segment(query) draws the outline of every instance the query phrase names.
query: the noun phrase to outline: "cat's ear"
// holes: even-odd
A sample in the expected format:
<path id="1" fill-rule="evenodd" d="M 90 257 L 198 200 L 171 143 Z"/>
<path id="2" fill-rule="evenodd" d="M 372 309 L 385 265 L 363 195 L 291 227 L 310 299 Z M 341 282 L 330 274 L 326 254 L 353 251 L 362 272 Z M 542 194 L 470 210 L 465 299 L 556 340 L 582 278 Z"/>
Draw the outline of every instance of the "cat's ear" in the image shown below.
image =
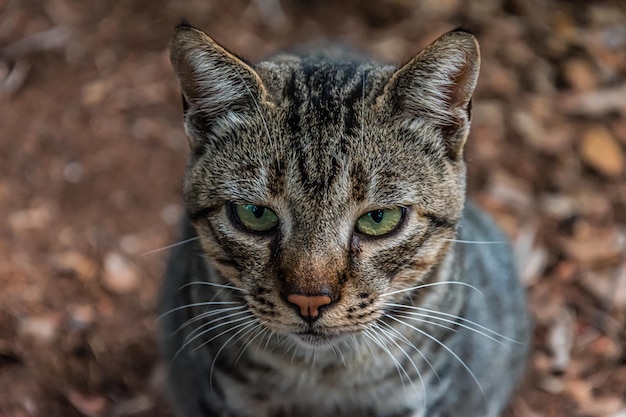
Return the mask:
<path id="1" fill-rule="evenodd" d="M 395 114 L 409 122 L 419 117 L 429 119 L 442 130 L 448 155 L 456 159 L 460 157 L 468 133 L 471 107 L 471 98 L 477 82 L 480 64 L 480 53 L 476 38 L 469 32 L 458 30 L 443 35 L 394 73 L 385 88 L 385 102 L 392 107 Z"/>
<path id="2" fill-rule="evenodd" d="M 222 118 L 233 119 L 247 111 L 256 111 L 259 102 L 263 101 L 267 93 L 260 77 L 250 65 L 220 45 L 203 32 L 184 22 L 175 28 L 170 45 L 170 59 L 181 86 L 185 113 L 202 117 L 202 125 L 209 125 Z M 201 146 L 193 141 L 198 138 L 190 137 L 192 147 Z"/>

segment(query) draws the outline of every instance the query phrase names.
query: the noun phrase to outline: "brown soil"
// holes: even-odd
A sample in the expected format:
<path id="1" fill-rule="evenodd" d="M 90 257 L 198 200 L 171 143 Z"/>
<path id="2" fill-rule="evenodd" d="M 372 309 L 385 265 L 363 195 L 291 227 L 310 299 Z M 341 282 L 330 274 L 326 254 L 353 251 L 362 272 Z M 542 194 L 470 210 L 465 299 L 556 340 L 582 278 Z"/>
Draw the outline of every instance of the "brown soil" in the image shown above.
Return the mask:
<path id="1" fill-rule="evenodd" d="M 626 11 L 619 1 L 573 2 L 514 0 L 464 2 L 459 0 L 402 1 L 257 0 L 165 2 L 144 0 L 83 2 L 76 0 L 7 0 L 0 3 L 0 213 L 0 341 L 0 416 L 171 416 L 163 396 L 163 372 L 157 361 L 154 308 L 166 251 L 149 252 L 176 241 L 176 222 L 181 211 L 180 182 L 188 146 L 182 129 L 179 92 L 166 55 L 170 29 L 184 16 L 231 49 L 255 59 L 298 43 L 330 39 L 350 43 L 381 58 L 400 63 L 443 32 L 462 25 L 476 33 L 482 45 L 483 69 L 474 107 L 473 130 L 467 146 L 471 196 L 495 215 L 516 246 L 536 328 L 533 353 L 527 378 L 506 416 L 529 417 L 616 417 L 626 415 L 626 121 Z"/>

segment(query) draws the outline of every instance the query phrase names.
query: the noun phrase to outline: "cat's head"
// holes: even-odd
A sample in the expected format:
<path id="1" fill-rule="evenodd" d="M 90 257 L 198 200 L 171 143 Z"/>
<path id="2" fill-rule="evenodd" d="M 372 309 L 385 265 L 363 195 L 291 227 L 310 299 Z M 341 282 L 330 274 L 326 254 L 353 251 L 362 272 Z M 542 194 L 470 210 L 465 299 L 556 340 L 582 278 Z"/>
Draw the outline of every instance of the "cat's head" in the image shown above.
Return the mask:
<path id="1" fill-rule="evenodd" d="M 245 62 L 196 29 L 183 24 L 174 31 L 170 55 L 183 92 L 186 129 L 192 151 L 184 182 L 184 197 L 208 260 L 232 284 L 246 291 L 246 306 L 272 331 L 296 335 L 303 343 L 313 345 L 369 327 L 384 313 L 385 303 L 398 302 L 411 294 L 406 289 L 422 284 L 444 255 L 461 216 L 465 190 L 465 169 L 461 153 L 469 130 L 470 100 L 479 73 L 479 45 L 471 34 L 462 31 L 448 32 L 400 68 L 372 63 L 356 63 L 284 56 L 256 64 Z"/>

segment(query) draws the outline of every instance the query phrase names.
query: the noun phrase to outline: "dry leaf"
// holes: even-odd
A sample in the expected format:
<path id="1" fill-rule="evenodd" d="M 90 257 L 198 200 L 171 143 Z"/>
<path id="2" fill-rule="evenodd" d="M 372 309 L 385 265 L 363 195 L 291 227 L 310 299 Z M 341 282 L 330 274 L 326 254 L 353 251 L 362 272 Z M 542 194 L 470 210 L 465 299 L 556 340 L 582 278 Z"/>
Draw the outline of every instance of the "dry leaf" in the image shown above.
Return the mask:
<path id="1" fill-rule="evenodd" d="M 581 157 L 585 163 L 606 176 L 615 177 L 620 176 L 624 171 L 624 154 L 621 148 L 609 130 L 601 126 L 596 126 L 586 131 L 583 136 L 580 149 Z"/>

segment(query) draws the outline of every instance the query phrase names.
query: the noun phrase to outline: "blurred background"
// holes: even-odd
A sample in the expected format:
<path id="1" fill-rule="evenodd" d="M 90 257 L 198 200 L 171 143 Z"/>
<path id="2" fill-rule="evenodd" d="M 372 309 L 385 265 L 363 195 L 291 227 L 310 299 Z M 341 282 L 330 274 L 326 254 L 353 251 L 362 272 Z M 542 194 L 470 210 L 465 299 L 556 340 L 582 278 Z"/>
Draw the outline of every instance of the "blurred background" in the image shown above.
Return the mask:
<path id="1" fill-rule="evenodd" d="M 626 417 L 626 68 L 626 8 L 622 1 L 463 0 L 214 0 L 166 1 L 158 0 L 0 0 L 0 380 L 0 416 L 163 416 L 171 416 L 163 397 L 163 368 L 159 365 L 155 339 L 155 302 L 167 251 L 158 249 L 175 242 L 181 206 L 180 185 L 188 148 L 182 127 L 180 94 L 168 61 L 167 43 L 173 26 L 184 17 L 232 50 L 254 60 L 302 42 L 342 41 L 385 61 L 400 64 L 444 32 L 461 26 L 475 32 L 482 46 L 483 66 L 473 109 L 473 128 L 467 147 L 470 196 L 491 212 L 513 241 L 536 325 L 534 347 L 527 376 L 506 417 Z"/>

